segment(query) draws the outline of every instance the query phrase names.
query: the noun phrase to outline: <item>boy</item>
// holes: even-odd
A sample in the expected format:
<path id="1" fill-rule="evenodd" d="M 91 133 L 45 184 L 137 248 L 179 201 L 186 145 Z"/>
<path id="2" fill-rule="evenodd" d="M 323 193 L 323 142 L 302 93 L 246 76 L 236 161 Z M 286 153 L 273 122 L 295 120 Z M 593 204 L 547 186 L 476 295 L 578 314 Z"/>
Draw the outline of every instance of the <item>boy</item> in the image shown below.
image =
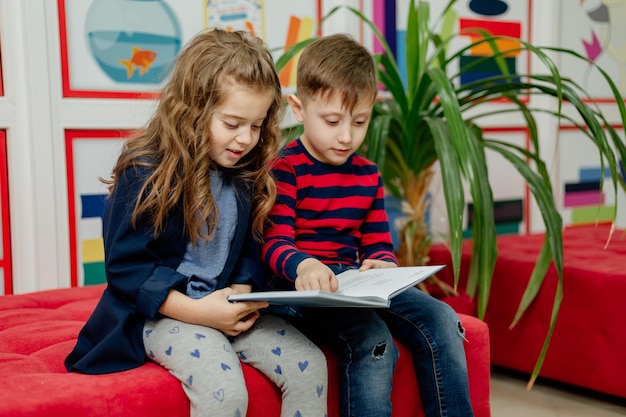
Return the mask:
<path id="1" fill-rule="evenodd" d="M 273 167 L 278 189 L 277 201 L 270 214 L 272 222 L 265 230 L 264 260 L 275 274 L 272 285 L 299 290 L 317 289 L 337 291 L 337 274 L 348 268 L 385 268 L 397 266 L 384 205 L 384 191 L 381 177 L 376 165 L 355 153 L 364 140 L 377 90 L 376 70 L 372 56 L 364 47 L 346 35 L 331 35 L 315 41 L 302 52 L 297 69 L 297 95 L 287 97 L 296 118 L 304 127 L 303 136 L 287 145 Z M 473 416 L 469 397 L 466 360 L 463 345 L 463 331 L 457 315 L 449 306 L 414 288 L 393 298 L 389 309 L 346 308 L 289 308 L 299 328 L 315 339 L 331 346 L 339 354 L 340 376 L 340 408 L 342 416 L 391 416 L 391 384 L 398 352 L 391 336 L 411 349 L 426 416 Z"/>

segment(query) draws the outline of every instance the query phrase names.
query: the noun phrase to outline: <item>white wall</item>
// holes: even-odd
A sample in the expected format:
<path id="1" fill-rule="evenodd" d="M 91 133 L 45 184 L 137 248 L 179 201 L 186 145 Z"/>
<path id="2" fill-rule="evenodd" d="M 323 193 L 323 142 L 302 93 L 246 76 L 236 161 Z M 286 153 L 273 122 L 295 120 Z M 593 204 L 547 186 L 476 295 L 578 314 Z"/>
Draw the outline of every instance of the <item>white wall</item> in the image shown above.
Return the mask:
<path id="1" fill-rule="evenodd" d="M 114 99 L 76 99 L 62 98 L 60 50 L 56 0 L 0 0 L 0 28 L 4 97 L 0 97 L 0 129 L 7 130 L 14 293 L 21 293 L 44 289 L 69 286 L 70 266 L 66 172 L 64 146 L 64 128 L 123 129 L 141 126 L 150 114 L 154 103 L 150 101 Z M 559 1 L 533 1 L 532 43 L 557 45 L 559 41 Z M 554 119 L 539 116 L 539 127 L 546 160 L 555 162 L 550 167 L 553 174 L 557 202 L 561 201 L 558 177 L 558 158 L 554 157 L 558 127 Z M 353 19 L 345 19 L 345 12 L 336 16 L 324 26 L 325 33 L 334 32 L 359 33 Z M 337 4 L 359 5 L 359 0 L 324 0 L 324 13 Z M 538 210 L 533 206 L 531 231 L 541 230 Z M 606 104 L 606 112 L 614 114 L 612 106 Z"/>
<path id="2" fill-rule="evenodd" d="M 153 105 L 151 101 L 75 99 L 62 98 L 59 34 L 56 0 L 0 0 L 0 34 L 2 38 L 2 62 L 5 96 L 0 98 L 0 128 L 7 129 L 13 277 L 14 293 L 69 286 L 69 258 L 68 216 L 64 145 L 64 128 L 124 129 L 141 126 L 148 116 Z"/>

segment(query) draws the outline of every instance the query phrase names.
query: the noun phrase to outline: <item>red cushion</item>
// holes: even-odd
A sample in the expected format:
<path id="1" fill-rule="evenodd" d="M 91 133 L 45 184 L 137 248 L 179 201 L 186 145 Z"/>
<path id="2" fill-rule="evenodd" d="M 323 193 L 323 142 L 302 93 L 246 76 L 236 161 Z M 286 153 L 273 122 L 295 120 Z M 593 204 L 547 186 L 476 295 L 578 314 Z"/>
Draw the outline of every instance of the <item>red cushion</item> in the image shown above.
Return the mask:
<path id="1" fill-rule="evenodd" d="M 63 365 L 64 358 L 74 346 L 78 332 L 91 313 L 103 290 L 103 286 L 44 291 L 23 295 L 0 296 L 0 400 L 3 415 L 15 417 L 34 417 L 44 415 L 114 416 L 185 417 L 189 415 L 189 404 L 179 382 L 164 369 L 151 362 L 133 370 L 105 375 L 85 375 L 67 372 Z M 471 397 L 476 417 L 489 417 L 489 333 L 485 323 L 473 317 L 460 315 L 466 328 L 469 342 L 466 347 L 469 364 Z M 400 345 L 401 354 L 394 379 L 393 404 L 395 417 L 423 416 L 410 353 Z M 267 378 L 250 366 L 242 364 L 250 395 L 248 417 L 268 417 L 280 415 L 280 393 Z M 329 416 L 338 416 L 337 371 L 337 358 L 327 351 L 330 372 L 329 393 Z"/>
<path id="2" fill-rule="evenodd" d="M 557 323 L 540 376 L 626 398 L 626 385 L 623 380 L 626 367 L 626 327 L 624 323 L 624 310 L 623 295 L 626 291 L 626 231 L 617 230 L 606 248 L 610 225 L 599 226 L 579 226 L 566 228 L 563 233 L 564 259 L 563 284 L 563 300 Z M 532 372 L 547 333 L 557 281 L 555 268 L 550 268 L 538 297 L 515 328 L 509 329 L 544 239 L 543 233 L 524 236 L 508 235 L 498 236 L 498 256 L 485 320 L 490 330 L 492 364 L 528 373 Z M 431 262 L 450 264 L 449 251 L 442 245 L 432 245 Z M 464 288 L 471 254 L 471 242 L 466 242 L 463 252 L 461 274 L 461 288 Z M 452 268 L 444 268 L 439 276 L 447 282 L 452 282 Z"/>

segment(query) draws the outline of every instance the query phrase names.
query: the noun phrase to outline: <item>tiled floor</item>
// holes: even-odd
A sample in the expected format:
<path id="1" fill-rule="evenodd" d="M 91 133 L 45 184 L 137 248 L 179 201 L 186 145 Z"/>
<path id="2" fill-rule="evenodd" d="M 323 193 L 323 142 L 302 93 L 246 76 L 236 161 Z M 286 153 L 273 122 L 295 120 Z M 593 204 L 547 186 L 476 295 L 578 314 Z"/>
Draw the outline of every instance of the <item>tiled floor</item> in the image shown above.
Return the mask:
<path id="1" fill-rule="evenodd" d="M 565 386 L 561 384 L 547 382 L 539 380 L 530 391 L 526 390 L 527 377 L 522 375 L 494 368 L 492 372 L 491 387 L 491 405 L 492 417 L 609 417 L 626 416 L 626 399 L 605 396 L 587 391 Z"/>

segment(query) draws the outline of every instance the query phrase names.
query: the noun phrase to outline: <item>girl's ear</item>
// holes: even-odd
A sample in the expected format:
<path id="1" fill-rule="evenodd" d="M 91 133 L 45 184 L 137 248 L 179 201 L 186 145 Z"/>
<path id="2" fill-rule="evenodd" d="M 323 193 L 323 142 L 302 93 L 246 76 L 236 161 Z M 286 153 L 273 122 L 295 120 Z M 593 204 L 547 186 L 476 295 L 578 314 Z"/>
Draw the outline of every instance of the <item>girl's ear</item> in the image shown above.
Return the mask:
<path id="1" fill-rule="evenodd" d="M 290 106 L 293 112 L 295 117 L 298 121 L 298 122 L 302 123 L 304 119 L 303 115 L 304 107 L 301 100 L 294 94 L 290 94 L 287 98 L 288 103 Z"/>

